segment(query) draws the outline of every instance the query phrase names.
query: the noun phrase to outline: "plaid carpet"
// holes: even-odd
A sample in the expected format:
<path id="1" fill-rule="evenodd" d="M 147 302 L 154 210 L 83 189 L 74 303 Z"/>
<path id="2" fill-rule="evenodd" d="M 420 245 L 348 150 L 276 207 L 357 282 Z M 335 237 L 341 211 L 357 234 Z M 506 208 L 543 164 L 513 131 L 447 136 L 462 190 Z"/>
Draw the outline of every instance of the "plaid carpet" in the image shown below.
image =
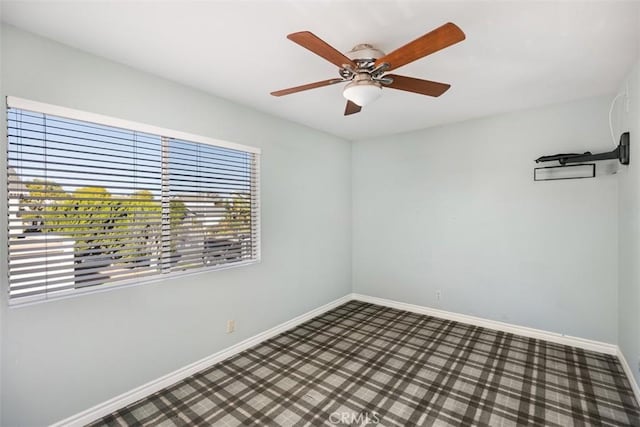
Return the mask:
<path id="1" fill-rule="evenodd" d="M 352 301 L 101 419 L 92 425 L 222 425 L 378 425 L 385 426 L 430 425 L 549 426 L 590 425 L 640 426 L 640 410 L 621 367 L 615 357 L 455 322 L 356 301 Z"/>

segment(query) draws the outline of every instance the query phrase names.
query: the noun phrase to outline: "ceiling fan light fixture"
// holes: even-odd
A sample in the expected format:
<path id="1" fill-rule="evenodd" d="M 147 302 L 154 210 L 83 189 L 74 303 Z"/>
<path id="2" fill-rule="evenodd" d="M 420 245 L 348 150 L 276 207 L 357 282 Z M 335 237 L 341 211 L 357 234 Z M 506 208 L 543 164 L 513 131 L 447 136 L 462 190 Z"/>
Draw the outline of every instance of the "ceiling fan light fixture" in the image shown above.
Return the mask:
<path id="1" fill-rule="evenodd" d="M 343 92 L 343 96 L 348 100 L 362 107 L 367 105 L 379 98 L 382 94 L 382 88 L 380 84 L 369 80 L 354 80 L 345 86 Z"/>
<path id="2" fill-rule="evenodd" d="M 434 97 L 440 96 L 450 88 L 449 84 L 386 73 L 460 42 L 466 37 L 463 31 L 455 24 L 448 22 L 387 54 L 368 44 L 358 44 L 348 53 L 342 53 L 309 31 L 301 31 L 287 35 L 288 39 L 338 67 L 339 79 L 330 79 L 272 92 L 270 94 L 277 97 L 349 81 L 343 89 L 343 96 L 348 100 L 343 115 L 348 116 L 360 112 L 362 107 L 371 103 L 381 96 L 383 88 L 387 88 Z"/>

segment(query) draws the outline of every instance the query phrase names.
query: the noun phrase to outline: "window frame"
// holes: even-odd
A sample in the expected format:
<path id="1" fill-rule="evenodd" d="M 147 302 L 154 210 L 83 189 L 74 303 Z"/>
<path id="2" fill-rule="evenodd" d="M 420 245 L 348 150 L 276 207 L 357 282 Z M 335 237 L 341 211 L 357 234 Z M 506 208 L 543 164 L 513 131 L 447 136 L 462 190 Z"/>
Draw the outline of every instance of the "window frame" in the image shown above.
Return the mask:
<path id="1" fill-rule="evenodd" d="M 230 269 L 261 263 L 261 148 L 212 138 L 128 120 L 25 99 L 13 96 L 6 96 L 5 112 L 12 108 L 107 126 L 151 134 L 162 137 L 247 152 L 256 155 L 255 168 L 255 199 L 256 203 L 255 234 L 256 254 L 255 258 L 243 261 L 210 266 L 204 265 L 193 269 L 173 271 L 164 273 L 160 272 L 144 278 L 136 278 L 121 280 L 114 283 L 108 283 L 95 286 L 58 291 L 52 296 L 45 292 L 41 294 L 14 299 L 10 298 L 10 290 L 9 279 L 5 290 L 9 307 L 25 306 L 44 302 L 76 297 L 82 295 L 105 292 L 115 289 L 149 284 L 198 275 L 209 272 Z M 5 238 L 7 250 L 6 266 L 8 279 L 9 273 L 9 232 Z M 10 221 L 8 209 L 4 216 L 4 229 L 8 230 Z M 5 157 L 4 168 L 6 173 L 9 167 L 8 158 Z M 5 136 L 5 151 L 8 146 L 8 132 Z M 5 177 L 4 191 L 8 190 L 8 184 Z M 5 127 L 7 121 L 5 115 Z"/>

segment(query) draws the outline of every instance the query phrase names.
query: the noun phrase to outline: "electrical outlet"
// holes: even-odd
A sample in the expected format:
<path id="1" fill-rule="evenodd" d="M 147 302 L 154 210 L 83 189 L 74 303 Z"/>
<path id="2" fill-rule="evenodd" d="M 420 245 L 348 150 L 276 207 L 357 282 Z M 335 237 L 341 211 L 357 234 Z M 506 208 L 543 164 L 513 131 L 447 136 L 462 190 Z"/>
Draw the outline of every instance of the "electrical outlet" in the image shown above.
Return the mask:
<path id="1" fill-rule="evenodd" d="M 227 325 L 227 333 L 233 333 L 235 330 L 235 320 L 228 320 Z"/>
<path id="2" fill-rule="evenodd" d="M 441 300 L 441 290 L 436 290 L 436 300 L 439 301 Z"/>

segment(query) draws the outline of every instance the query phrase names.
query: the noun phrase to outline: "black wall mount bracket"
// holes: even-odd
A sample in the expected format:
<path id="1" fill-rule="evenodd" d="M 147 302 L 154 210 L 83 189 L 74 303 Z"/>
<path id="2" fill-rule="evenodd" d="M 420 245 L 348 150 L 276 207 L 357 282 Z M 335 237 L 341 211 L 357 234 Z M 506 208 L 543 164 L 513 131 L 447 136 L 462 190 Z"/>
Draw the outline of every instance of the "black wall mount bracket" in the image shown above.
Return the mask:
<path id="1" fill-rule="evenodd" d="M 557 161 L 562 165 L 570 163 L 578 163 L 604 160 L 617 159 L 622 165 L 628 165 L 630 160 L 630 136 L 629 132 L 621 133 L 620 141 L 618 147 L 612 151 L 604 153 L 593 154 L 590 152 L 586 152 L 582 154 L 573 153 L 565 154 L 558 154 L 540 157 L 534 161 L 537 163 L 552 161 Z"/>

